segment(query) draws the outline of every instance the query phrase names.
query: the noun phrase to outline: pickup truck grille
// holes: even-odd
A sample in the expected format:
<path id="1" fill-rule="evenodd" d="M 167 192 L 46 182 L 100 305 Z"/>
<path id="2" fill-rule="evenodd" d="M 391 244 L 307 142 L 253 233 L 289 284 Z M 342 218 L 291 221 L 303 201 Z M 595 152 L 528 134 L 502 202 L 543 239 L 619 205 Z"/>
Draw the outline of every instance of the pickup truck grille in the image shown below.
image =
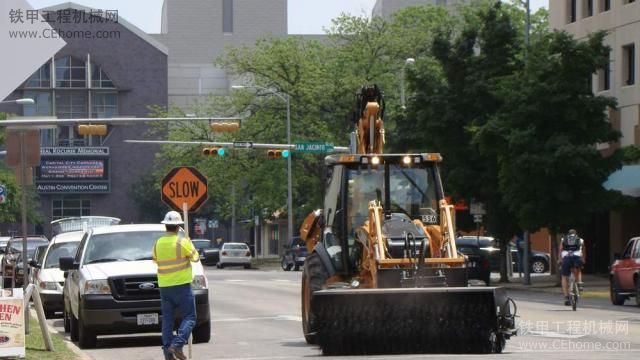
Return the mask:
<path id="1" fill-rule="evenodd" d="M 157 276 L 153 275 L 148 275 L 146 276 L 137 276 L 113 277 L 109 279 L 111 284 L 112 293 L 115 298 L 121 300 L 159 299 L 160 295 L 158 285 Z M 154 284 L 153 288 L 148 284 Z"/>

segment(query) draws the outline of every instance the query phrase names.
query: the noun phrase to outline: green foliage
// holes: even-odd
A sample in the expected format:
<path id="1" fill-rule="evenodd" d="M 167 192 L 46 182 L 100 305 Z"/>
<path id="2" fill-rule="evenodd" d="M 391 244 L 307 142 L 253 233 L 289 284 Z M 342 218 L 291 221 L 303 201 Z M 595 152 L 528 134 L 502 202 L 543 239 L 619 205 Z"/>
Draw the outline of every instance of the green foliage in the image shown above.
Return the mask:
<path id="1" fill-rule="evenodd" d="M 495 153 L 499 164 L 499 186 L 506 204 L 517 215 L 522 226 L 530 230 L 546 227 L 553 229 L 572 227 L 584 222 L 589 212 L 599 210 L 609 197 L 602 185 L 609 175 L 621 166 L 621 157 L 619 153 L 605 158 L 596 148 L 594 144 L 614 142 L 621 135 L 612 129 L 606 117 L 606 108 L 616 106 L 615 99 L 593 94 L 589 79 L 608 59 L 609 48 L 603 44 L 604 32 L 591 35 L 587 41 L 580 42 L 563 32 L 553 32 L 532 44 L 528 66 L 501 80 L 496 89 L 497 95 L 505 100 L 504 105 L 478 133 L 476 139 L 481 145 L 481 151 Z"/>

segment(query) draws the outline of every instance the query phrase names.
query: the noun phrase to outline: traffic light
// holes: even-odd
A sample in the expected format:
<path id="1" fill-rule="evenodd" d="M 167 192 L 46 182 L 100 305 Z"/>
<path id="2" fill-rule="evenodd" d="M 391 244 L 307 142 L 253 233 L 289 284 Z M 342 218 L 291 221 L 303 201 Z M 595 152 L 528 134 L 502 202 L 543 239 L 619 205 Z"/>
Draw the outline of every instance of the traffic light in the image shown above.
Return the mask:
<path id="1" fill-rule="evenodd" d="M 238 130 L 240 126 L 240 122 L 211 122 L 209 125 L 212 131 L 217 132 L 233 132 Z"/>
<path id="2" fill-rule="evenodd" d="M 289 150 L 269 149 L 267 152 L 267 157 L 270 159 L 282 158 L 286 158 L 289 157 L 290 153 Z"/>
<path id="3" fill-rule="evenodd" d="M 202 153 L 203 155 L 208 156 L 216 156 L 223 157 L 225 154 L 225 149 L 221 147 L 212 147 L 208 148 L 203 148 Z"/>
<path id="4" fill-rule="evenodd" d="M 93 135 L 102 136 L 106 136 L 107 134 L 107 125 L 78 125 L 77 128 L 78 134 L 82 136 Z"/>

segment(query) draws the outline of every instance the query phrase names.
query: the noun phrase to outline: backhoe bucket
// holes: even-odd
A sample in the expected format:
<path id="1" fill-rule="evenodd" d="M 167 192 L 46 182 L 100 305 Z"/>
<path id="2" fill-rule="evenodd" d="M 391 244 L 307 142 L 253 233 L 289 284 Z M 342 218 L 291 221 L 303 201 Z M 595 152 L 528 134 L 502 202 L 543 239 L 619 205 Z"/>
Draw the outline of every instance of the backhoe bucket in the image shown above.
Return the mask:
<path id="1" fill-rule="evenodd" d="M 323 290 L 314 292 L 311 309 L 315 314 L 318 326 L 317 339 L 324 355 L 359 355 L 425 353 L 498 353 L 502 351 L 506 339 L 515 334 L 513 317 L 509 299 L 504 289 L 491 287 L 451 287 L 447 288 L 342 289 Z"/>

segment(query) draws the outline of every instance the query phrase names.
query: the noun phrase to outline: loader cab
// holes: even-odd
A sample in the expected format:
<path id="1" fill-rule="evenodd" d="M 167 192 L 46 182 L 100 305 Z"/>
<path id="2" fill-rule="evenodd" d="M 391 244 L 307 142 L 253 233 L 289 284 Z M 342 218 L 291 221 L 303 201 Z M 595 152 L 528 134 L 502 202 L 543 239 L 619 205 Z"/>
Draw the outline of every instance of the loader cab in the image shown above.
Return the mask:
<path id="1" fill-rule="evenodd" d="M 360 258 L 356 244 L 356 234 L 368 219 L 368 206 L 371 201 L 379 201 L 384 210 L 385 236 L 390 239 L 394 236 L 393 231 L 402 233 L 404 227 L 412 227 L 416 237 L 424 237 L 423 231 L 412 224 L 415 219 L 425 224 L 439 224 L 439 200 L 443 198 L 443 192 L 436 163 L 440 160 L 439 154 L 387 155 L 374 155 L 354 155 L 330 156 L 325 159 L 329 170 L 325 193 L 323 243 L 331 258 L 335 270 L 339 273 L 345 274 L 353 272 L 356 267 L 356 261 Z"/>

